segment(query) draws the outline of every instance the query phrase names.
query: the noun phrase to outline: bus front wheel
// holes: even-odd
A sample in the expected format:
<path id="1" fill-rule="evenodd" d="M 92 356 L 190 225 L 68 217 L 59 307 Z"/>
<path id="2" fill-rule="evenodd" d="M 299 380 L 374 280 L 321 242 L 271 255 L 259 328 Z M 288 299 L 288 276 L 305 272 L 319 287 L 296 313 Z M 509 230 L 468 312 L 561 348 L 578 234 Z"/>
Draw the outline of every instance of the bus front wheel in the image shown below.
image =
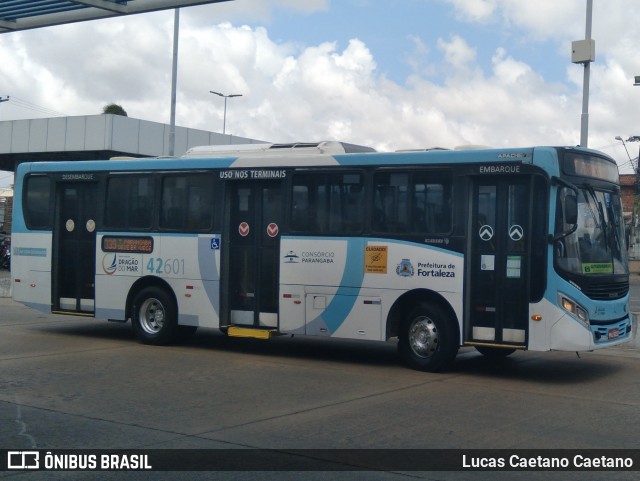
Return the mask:
<path id="1" fill-rule="evenodd" d="M 175 340 L 178 333 L 177 318 L 177 308 L 175 302 L 172 298 L 164 289 L 157 287 L 148 287 L 141 290 L 134 299 L 133 304 L 133 326 L 136 337 L 142 342 L 146 344 L 162 345 L 170 343 Z"/>
<path id="2" fill-rule="evenodd" d="M 458 341 L 454 327 L 449 317 L 442 308 L 434 304 L 422 304 L 413 309 L 405 319 L 401 327 L 398 346 L 401 359 L 410 367 L 417 370 L 435 372 L 445 370 L 453 361 L 458 351 Z"/>

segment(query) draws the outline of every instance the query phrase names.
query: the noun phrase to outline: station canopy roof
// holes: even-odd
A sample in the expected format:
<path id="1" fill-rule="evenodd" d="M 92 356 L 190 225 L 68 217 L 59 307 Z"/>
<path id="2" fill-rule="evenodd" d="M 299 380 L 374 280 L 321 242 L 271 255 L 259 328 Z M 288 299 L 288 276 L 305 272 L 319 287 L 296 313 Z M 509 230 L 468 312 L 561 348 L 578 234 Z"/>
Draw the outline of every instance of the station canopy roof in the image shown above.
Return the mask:
<path id="1" fill-rule="evenodd" d="M 0 33 L 5 33 L 63 24 L 141 13 L 228 1 L 229 0 L 3 0 L 0 4 Z"/>

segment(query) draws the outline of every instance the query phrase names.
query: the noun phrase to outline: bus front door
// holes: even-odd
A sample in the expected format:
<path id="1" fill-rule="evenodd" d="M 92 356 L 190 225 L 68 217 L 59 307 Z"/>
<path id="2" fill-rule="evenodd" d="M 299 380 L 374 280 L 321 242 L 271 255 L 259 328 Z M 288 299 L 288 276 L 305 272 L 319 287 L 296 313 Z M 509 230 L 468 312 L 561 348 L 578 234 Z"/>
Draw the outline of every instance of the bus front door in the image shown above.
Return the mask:
<path id="1" fill-rule="evenodd" d="M 225 250 L 226 269 L 223 270 L 226 287 L 226 307 L 223 307 L 227 324 L 255 328 L 278 328 L 278 279 L 280 243 L 280 228 L 283 216 L 283 197 L 280 181 L 249 181 L 245 182 L 231 181 L 228 185 L 228 206 L 227 238 L 228 243 Z"/>
<path id="2" fill-rule="evenodd" d="M 58 189 L 55 212 L 52 287 L 53 311 L 58 311 L 90 315 L 94 312 L 95 286 L 96 214 L 97 195 L 95 183 L 60 183 Z"/>
<path id="3" fill-rule="evenodd" d="M 521 348 L 526 346 L 528 329 L 529 273 L 531 244 L 530 197 L 530 183 L 528 178 L 502 177 L 496 180 L 477 179 L 473 184 L 473 193 L 469 234 L 469 261 L 467 269 L 465 328 L 465 342 L 469 344 Z"/>

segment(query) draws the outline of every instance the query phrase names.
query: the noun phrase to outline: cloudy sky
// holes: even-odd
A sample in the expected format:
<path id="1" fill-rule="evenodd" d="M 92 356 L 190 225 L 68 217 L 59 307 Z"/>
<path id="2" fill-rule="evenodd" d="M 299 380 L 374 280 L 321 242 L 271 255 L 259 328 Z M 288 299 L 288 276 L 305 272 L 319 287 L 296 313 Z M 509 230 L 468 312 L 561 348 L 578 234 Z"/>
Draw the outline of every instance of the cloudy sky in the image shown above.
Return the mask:
<path id="1" fill-rule="evenodd" d="M 585 37 L 586 0 L 237 0 L 227 3 L 181 9 L 177 125 L 222 132 L 223 100 L 208 91 L 244 95 L 228 101 L 227 133 L 275 142 L 339 140 L 371 146 L 381 150 L 474 144 L 494 146 L 575 145 L 580 142 L 583 66 L 571 64 L 571 42 Z M 122 105 L 131 117 L 169 123 L 173 11 L 160 12 L 0 35 L 0 96 L 11 98 L 0 105 L 0 120 L 98 113 L 110 101 Z M 634 75 L 640 75 L 640 9 L 636 0 L 594 0 L 593 37 L 596 41 L 596 62 L 592 64 L 589 133 L 589 146 L 614 156 L 625 174 L 631 172 L 629 158 L 622 144 L 614 138 L 640 135 L 640 87 L 633 87 Z M 629 155 L 637 158 L 639 143 L 628 143 Z M 8 184 L 10 176 L 0 172 L 0 186 Z"/>

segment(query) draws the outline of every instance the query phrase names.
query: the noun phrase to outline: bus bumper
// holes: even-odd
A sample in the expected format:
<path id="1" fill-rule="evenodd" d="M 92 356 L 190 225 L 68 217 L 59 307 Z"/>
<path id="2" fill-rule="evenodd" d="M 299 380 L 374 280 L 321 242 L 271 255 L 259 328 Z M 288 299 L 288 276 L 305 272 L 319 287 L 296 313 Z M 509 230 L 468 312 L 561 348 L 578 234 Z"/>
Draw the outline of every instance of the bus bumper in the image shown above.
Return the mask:
<path id="1" fill-rule="evenodd" d="M 608 323 L 599 322 L 588 327 L 568 315 L 564 315 L 551 327 L 550 340 L 550 349 L 564 351 L 589 351 L 619 344 L 629 341 L 632 337 L 632 320 L 631 316 L 627 316 L 621 320 L 612 321 Z"/>

